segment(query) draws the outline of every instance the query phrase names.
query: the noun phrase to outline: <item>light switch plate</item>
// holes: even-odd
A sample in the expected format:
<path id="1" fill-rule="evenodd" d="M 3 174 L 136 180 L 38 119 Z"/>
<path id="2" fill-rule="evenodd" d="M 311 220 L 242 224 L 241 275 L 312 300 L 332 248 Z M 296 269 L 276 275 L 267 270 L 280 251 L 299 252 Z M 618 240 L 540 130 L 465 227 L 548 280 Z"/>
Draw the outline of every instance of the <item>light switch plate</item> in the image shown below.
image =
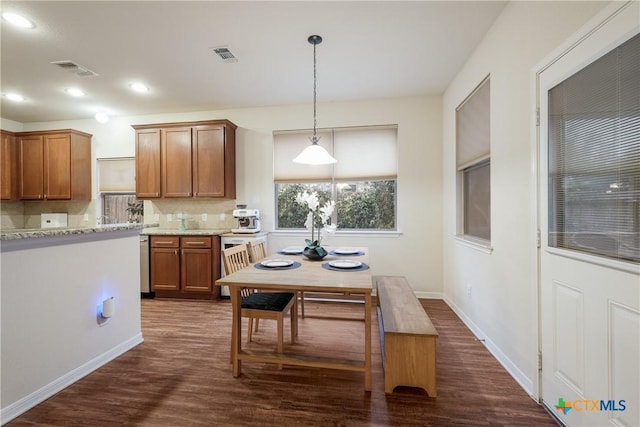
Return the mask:
<path id="1" fill-rule="evenodd" d="M 203 222 L 206 222 L 208 218 L 208 214 L 204 213 L 203 213 L 201 217 Z"/>

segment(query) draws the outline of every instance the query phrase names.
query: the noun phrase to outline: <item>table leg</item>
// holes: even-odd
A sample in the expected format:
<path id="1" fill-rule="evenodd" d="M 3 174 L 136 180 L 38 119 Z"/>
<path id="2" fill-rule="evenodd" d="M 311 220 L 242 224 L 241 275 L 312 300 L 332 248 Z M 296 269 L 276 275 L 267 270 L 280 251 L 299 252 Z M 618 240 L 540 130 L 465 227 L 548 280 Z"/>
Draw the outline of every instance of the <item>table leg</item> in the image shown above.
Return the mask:
<path id="1" fill-rule="evenodd" d="M 241 373 L 241 363 L 237 356 L 241 351 L 241 329 L 242 325 L 241 310 L 241 302 L 240 287 L 234 286 L 229 286 L 232 305 L 232 332 L 231 355 L 233 366 L 233 376 L 238 377 Z"/>
<path id="2" fill-rule="evenodd" d="M 371 335 L 372 329 L 371 313 L 372 307 L 372 297 L 370 293 L 365 294 L 365 391 L 372 391 L 372 366 L 371 349 L 372 339 Z"/>

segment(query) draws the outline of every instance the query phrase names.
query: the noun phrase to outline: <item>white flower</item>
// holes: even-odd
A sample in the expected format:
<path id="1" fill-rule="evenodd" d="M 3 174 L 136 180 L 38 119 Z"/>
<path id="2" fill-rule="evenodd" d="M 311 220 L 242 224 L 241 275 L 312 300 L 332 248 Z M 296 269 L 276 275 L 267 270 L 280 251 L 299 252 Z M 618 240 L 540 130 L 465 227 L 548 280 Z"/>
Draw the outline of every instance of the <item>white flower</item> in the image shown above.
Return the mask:
<path id="1" fill-rule="evenodd" d="M 326 224 L 331 217 L 335 207 L 335 202 L 332 200 L 320 208 L 320 217 L 323 224 Z"/>
<path id="2" fill-rule="evenodd" d="M 320 208 L 320 202 L 317 192 L 309 193 L 305 191 L 296 195 L 296 203 L 307 205 L 309 211 L 305 222 L 305 226 L 307 229 L 311 229 L 311 241 L 307 240 L 308 244 L 315 241 L 317 245 L 320 245 L 321 237 L 321 232 L 332 234 L 336 231 L 337 227 L 335 224 L 329 224 L 330 219 L 335 207 L 335 201 L 330 201 Z M 317 241 L 314 240 L 316 226 L 318 230 L 318 236 Z"/>

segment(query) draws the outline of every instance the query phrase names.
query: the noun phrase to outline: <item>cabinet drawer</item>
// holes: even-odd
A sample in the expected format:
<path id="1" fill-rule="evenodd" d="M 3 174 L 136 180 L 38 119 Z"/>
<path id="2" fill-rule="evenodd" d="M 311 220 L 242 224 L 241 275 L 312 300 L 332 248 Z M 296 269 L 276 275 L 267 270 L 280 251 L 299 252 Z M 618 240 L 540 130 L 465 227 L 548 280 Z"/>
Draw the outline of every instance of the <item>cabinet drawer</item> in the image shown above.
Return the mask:
<path id="1" fill-rule="evenodd" d="M 179 247 L 180 240 L 178 236 L 151 236 L 151 247 L 177 248 Z"/>
<path id="2" fill-rule="evenodd" d="M 181 237 L 181 248 L 199 248 L 208 249 L 212 247 L 212 241 L 211 237 L 203 237 L 192 236 L 188 237 Z"/>

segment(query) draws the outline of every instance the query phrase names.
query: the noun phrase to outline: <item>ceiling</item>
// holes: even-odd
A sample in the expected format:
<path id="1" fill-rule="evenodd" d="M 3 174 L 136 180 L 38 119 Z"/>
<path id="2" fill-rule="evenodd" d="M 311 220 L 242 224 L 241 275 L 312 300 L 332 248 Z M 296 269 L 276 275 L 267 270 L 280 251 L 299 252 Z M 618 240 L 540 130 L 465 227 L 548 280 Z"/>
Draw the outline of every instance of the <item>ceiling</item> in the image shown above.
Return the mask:
<path id="1" fill-rule="evenodd" d="M 35 29 L 20 29 L 1 21 L 1 117 L 23 123 L 92 118 L 98 109 L 103 109 L 113 116 L 125 116 L 309 103 L 313 98 L 313 46 L 307 42 L 308 35 L 319 34 L 325 40 L 317 47 L 318 103 L 327 102 L 413 96 L 442 93 L 502 10 L 506 2 L 478 1 L 300 1 L 194 1 L 3 1 L 1 11 L 20 13 L 35 23 Z M 50 62 L 70 60 L 98 74 L 90 77 L 81 77 Z M 237 57 L 237 62 L 227 64 L 210 48 L 225 46 Z M 135 94 L 128 86 L 132 81 L 143 81 L 151 88 L 147 94 Z M 71 86 L 82 89 L 87 96 L 75 99 L 63 91 Z M 20 103 L 9 101 L 4 95 L 11 92 L 21 93 L 27 99 Z"/>

